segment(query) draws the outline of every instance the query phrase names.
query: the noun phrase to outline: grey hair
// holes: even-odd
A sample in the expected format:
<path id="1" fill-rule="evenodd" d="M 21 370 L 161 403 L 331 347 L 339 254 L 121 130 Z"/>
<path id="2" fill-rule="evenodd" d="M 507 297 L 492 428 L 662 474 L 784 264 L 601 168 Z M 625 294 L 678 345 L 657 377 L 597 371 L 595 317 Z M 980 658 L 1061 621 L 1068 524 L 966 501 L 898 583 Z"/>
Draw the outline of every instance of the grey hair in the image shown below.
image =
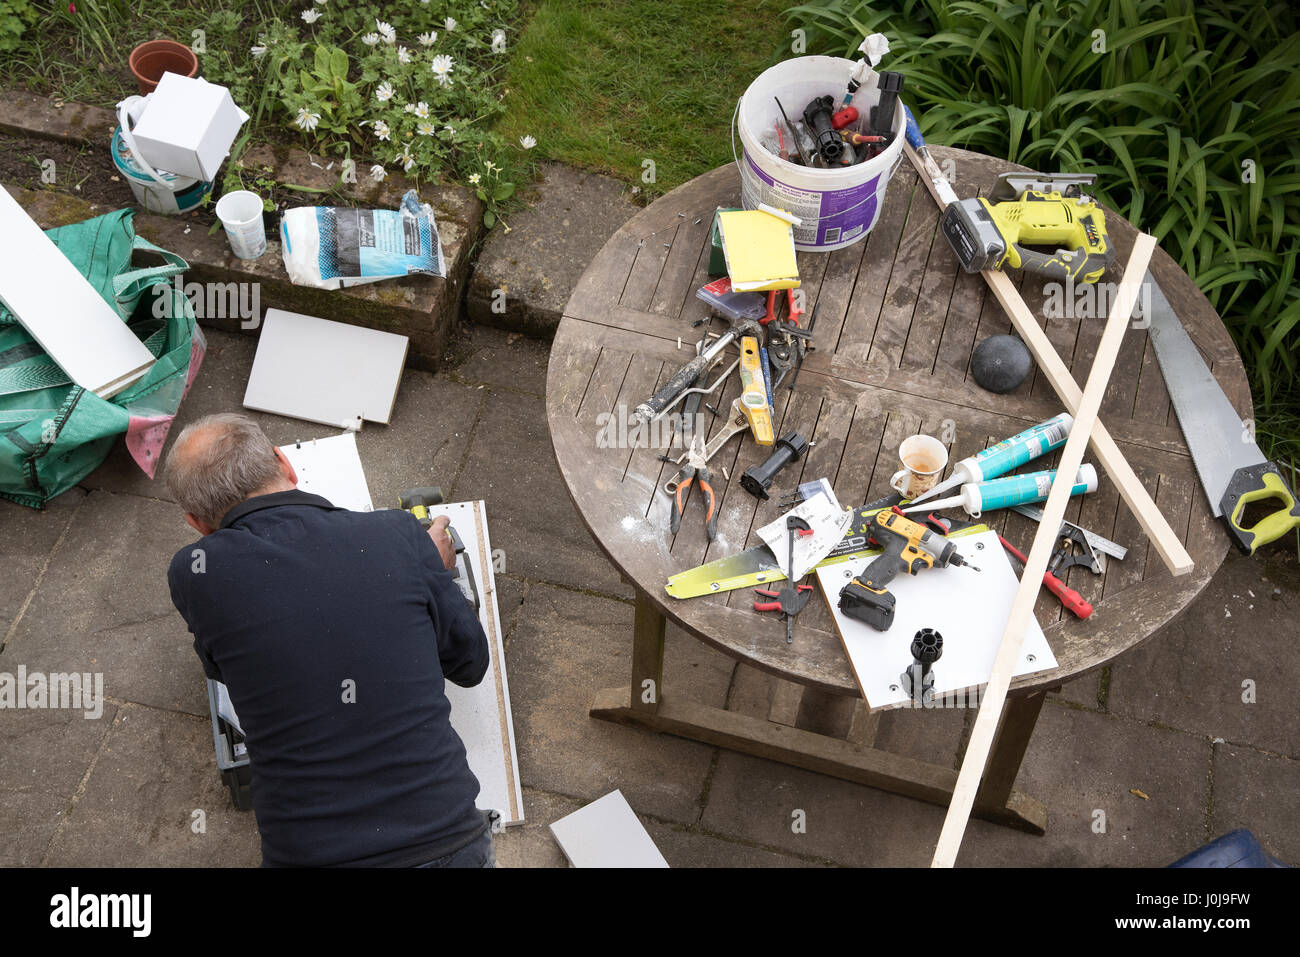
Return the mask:
<path id="1" fill-rule="evenodd" d="M 186 427 L 178 437 L 166 459 L 165 480 L 172 495 L 183 510 L 215 528 L 231 508 L 275 482 L 282 474 L 273 445 L 258 425 L 247 416 L 236 413 L 220 413 L 206 416 Z M 199 442 L 191 450 L 189 439 L 199 432 L 209 433 L 207 440 Z"/>

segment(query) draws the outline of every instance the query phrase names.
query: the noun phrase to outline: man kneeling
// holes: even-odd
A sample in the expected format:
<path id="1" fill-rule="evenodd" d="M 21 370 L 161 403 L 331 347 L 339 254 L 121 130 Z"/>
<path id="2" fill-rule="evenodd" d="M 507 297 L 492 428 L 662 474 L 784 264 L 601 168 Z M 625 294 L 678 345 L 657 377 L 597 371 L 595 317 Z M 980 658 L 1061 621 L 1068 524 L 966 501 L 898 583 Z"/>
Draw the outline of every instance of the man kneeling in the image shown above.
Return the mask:
<path id="1" fill-rule="evenodd" d="M 226 685 L 244 732 L 251 760 L 252 796 L 266 866 L 494 866 L 491 830 L 475 803 L 479 788 L 451 720 L 444 679 L 469 688 L 481 682 L 490 661 L 486 636 L 450 573 L 455 557 L 443 517 L 427 531 L 403 509 L 353 513 L 296 488 L 297 475 L 287 459 L 246 415 L 222 414 L 204 417 L 181 432 L 167 459 L 166 481 L 188 524 L 204 537 L 174 555 L 168 574 L 172 600 L 188 625 L 206 674 Z"/>

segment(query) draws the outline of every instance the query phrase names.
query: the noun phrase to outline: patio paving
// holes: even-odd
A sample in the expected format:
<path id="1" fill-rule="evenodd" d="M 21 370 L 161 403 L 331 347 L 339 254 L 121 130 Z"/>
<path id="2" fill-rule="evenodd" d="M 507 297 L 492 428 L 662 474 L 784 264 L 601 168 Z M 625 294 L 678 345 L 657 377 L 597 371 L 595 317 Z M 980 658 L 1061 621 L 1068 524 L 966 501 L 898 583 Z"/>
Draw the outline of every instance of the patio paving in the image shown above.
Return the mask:
<path id="1" fill-rule="evenodd" d="M 484 498 L 495 545 L 505 552 L 500 599 L 527 822 L 496 838 L 502 866 L 563 865 L 546 824 L 615 788 L 621 789 L 672 866 L 924 865 L 942 823 L 943 809 L 722 749 L 590 719 L 585 710 L 595 690 L 622 680 L 630 661 L 631 594 L 591 541 L 567 498 L 545 427 L 544 388 L 548 344 L 506 331 L 471 325 L 459 330 L 453 363 L 436 374 L 406 370 L 390 427 L 367 425 L 356 438 L 376 505 L 393 504 L 399 488 L 440 483 L 453 499 Z M 166 591 L 165 570 L 173 552 L 194 539 L 161 482 L 145 478 L 119 445 L 100 469 L 42 513 L 0 501 L 0 549 L 6 573 L 0 581 L 0 671 L 102 671 L 106 703 L 98 719 L 70 709 L 0 713 L 0 865 L 256 866 L 261 858 L 254 817 L 232 809 L 214 764 L 201 668 Z M 1291 693 L 1299 666 L 1288 652 L 1300 606 L 1300 571 L 1284 544 L 1253 560 L 1232 553 L 1196 604 L 1141 649 L 1049 698 L 1018 783 L 1052 809 L 1047 836 L 1032 837 L 974 821 L 959 865 L 1161 866 L 1237 825 L 1251 828 L 1272 853 L 1300 862 L 1300 719 Z M 756 714 L 765 706 L 770 679 L 670 628 L 667 681 L 708 702 Z M 239 409 L 255 346 L 254 338 L 208 329 L 209 353 L 176 425 L 213 411 Z M 938 712 L 886 714 L 878 732 L 881 745 L 957 766 L 969 715 Z M 254 413 L 275 443 L 329 433 L 305 422 Z M 796 810 L 804 811 L 806 830 L 791 827 Z M 1254 702 L 1242 700 L 1245 681 L 1255 684 Z"/>

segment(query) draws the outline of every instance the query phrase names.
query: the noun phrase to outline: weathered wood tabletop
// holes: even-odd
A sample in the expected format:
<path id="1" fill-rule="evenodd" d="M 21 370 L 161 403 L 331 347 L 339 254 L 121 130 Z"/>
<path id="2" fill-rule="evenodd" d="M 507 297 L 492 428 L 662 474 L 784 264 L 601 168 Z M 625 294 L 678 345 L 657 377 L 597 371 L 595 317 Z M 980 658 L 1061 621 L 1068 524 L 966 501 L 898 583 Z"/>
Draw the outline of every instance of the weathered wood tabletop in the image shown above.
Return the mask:
<path id="1" fill-rule="evenodd" d="M 905 161 L 891 180 L 878 223 L 867 239 L 841 251 L 798 256 L 808 318 L 816 305 L 816 351 L 809 355 L 794 392 L 782 387 L 775 398 L 776 433 L 796 429 L 816 443 L 804 460 L 780 473 L 767 502 L 741 489 L 739 475 L 769 454 L 744 433 L 710 461 L 721 505 L 717 539 L 707 543 L 699 501 L 689 502 L 679 534 L 668 532 L 670 500 L 661 488 L 677 469 L 659 460 L 659 448 L 605 447 L 611 417 L 624 420 L 693 354 L 693 344 L 705 330 L 724 331 L 724 319 L 693 329 L 709 313 L 694 291 L 708 281 L 709 233 L 715 207 L 741 205 L 736 167 L 721 167 L 671 192 L 628 221 L 606 244 L 587 270 L 568 304 L 551 350 L 547 394 L 548 418 L 557 458 L 576 507 L 601 549 L 651 606 L 700 639 L 767 672 L 831 693 L 859 694 L 822 598 L 817 595 L 797 618 L 794 645 L 787 645 L 780 616 L 754 613 L 750 589 L 684 600 L 671 599 L 662 587 L 670 575 L 758 543 L 756 529 L 778 517 L 777 501 L 800 481 L 828 477 L 845 507 L 887 495 L 900 440 L 915 432 L 951 433 L 950 463 L 1063 411 L 1064 406 L 1038 372 L 1012 394 L 996 395 L 977 387 L 968 371 L 972 347 L 990 335 L 1010 331 L 1010 324 L 981 278 L 961 271 L 947 242 L 937 233 L 938 207 Z M 1067 518 L 1130 549 L 1124 561 L 1109 560 L 1103 577 L 1074 567 L 1067 582 L 1096 606 L 1091 619 L 1077 621 L 1044 589 L 1035 608 L 1060 667 L 1016 680 L 1013 695 L 1055 687 L 1103 664 L 1145 639 L 1192 601 L 1221 563 L 1229 544 L 1198 482 L 1145 331 L 1128 329 L 1100 417 L 1197 564 L 1191 575 L 1171 578 L 1098 463 L 1099 491 L 1071 501 Z M 1244 421 L 1253 414 L 1241 360 L 1215 310 L 1167 254 L 1157 249 L 1152 272 Z M 1083 383 L 1104 325 L 1096 313 L 1044 321 L 1044 328 L 1079 383 Z M 987 191 L 1011 163 L 937 146 L 931 152 L 951 170 L 959 197 Z M 993 512 L 982 518 L 1026 552 L 1036 525 L 1017 514 Z M 1136 230 L 1112 212 L 1107 222 L 1119 263 L 1126 261 Z M 1042 317 L 1046 298 L 1041 280 L 1016 275 L 1029 307 Z M 717 407 L 725 412 L 740 389 L 733 374 Z M 1088 312 L 1083 289 L 1076 290 L 1075 314 Z M 1055 455 L 1021 470 L 1051 467 Z"/>

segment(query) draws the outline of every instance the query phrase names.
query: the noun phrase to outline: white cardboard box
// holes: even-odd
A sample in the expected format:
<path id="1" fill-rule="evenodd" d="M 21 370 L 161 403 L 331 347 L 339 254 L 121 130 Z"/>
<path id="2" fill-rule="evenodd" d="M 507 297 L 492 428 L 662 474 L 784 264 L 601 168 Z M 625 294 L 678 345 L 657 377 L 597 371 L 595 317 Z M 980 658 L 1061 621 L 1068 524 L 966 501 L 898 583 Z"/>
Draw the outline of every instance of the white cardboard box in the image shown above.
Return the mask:
<path id="1" fill-rule="evenodd" d="M 144 159 L 158 169 L 207 181 L 212 181 L 242 126 L 250 117 L 235 104 L 226 87 L 209 83 L 203 79 L 164 73 L 132 132 L 136 145 Z"/>

